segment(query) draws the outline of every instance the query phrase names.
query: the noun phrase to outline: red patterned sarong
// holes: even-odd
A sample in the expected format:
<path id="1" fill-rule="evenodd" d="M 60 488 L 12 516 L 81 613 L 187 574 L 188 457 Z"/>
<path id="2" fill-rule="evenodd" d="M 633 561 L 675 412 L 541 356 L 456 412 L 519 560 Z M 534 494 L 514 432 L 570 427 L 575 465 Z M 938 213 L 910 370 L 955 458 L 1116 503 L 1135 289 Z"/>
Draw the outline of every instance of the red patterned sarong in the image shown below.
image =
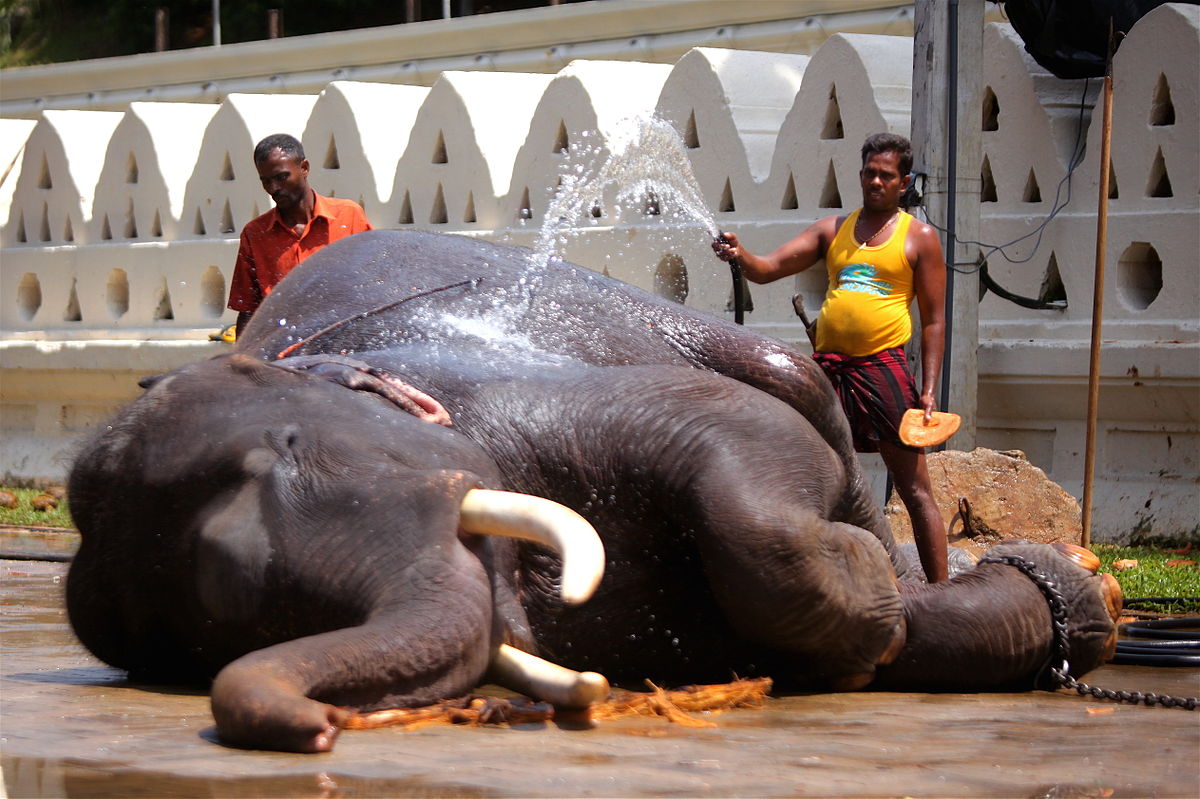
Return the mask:
<path id="1" fill-rule="evenodd" d="M 878 452 L 878 441 L 883 440 L 902 448 L 921 450 L 904 445 L 899 438 L 898 429 L 904 410 L 921 406 L 913 377 L 908 369 L 903 347 L 896 347 L 863 357 L 854 357 L 831 352 L 813 352 L 813 358 L 820 365 L 836 391 L 851 427 L 855 450 L 859 452 Z"/>

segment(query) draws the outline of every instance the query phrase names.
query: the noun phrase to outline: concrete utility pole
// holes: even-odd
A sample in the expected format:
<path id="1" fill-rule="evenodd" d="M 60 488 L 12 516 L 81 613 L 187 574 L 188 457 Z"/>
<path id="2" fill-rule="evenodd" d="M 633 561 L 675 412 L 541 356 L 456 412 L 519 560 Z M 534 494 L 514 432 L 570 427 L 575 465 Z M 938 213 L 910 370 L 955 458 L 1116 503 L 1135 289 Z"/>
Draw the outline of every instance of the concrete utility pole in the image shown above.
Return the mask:
<path id="1" fill-rule="evenodd" d="M 939 407 L 962 415 L 960 431 L 946 444 L 950 449 L 973 450 L 976 442 L 979 277 L 974 264 L 979 255 L 978 246 L 959 244 L 955 241 L 978 241 L 981 184 L 982 52 L 984 0 L 916 0 L 911 125 L 916 173 L 926 173 L 924 203 L 929 221 L 943 231 L 943 248 L 948 262 L 959 267 L 948 272 L 946 350 Z"/>

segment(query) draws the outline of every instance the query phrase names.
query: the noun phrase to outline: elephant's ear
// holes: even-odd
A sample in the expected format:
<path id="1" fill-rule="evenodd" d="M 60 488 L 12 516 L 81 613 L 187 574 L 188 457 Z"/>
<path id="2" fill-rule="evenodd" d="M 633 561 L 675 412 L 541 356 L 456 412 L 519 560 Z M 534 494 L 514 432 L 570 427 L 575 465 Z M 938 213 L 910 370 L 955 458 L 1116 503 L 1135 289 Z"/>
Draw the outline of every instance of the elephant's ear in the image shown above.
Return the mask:
<path id="1" fill-rule="evenodd" d="M 302 356 L 282 360 L 272 364 L 288 370 L 319 376 L 350 389 L 371 392 L 379 395 L 419 419 L 447 426 L 452 426 L 452 418 L 441 403 L 393 374 L 355 359 L 342 356 Z"/>
<path id="2" fill-rule="evenodd" d="M 214 623 L 226 623 L 253 618 L 258 612 L 264 575 L 271 555 L 268 531 L 263 521 L 261 497 L 262 484 L 258 476 L 279 458 L 275 453 L 264 448 L 257 448 L 246 454 L 247 471 L 254 475 L 239 486 L 234 494 L 220 502 L 220 508 L 202 521 L 197 537 L 195 553 L 197 592 L 203 606 Z"/>

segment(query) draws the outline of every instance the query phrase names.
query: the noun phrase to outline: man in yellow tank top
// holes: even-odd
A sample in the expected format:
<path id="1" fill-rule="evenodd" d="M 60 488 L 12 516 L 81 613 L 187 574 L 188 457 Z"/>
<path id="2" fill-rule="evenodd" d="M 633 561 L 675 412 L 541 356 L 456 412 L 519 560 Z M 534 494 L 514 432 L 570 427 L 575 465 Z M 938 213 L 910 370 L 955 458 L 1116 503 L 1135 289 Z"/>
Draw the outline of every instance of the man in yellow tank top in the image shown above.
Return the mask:
<path id="1" fill-rule="evenodd" d="M 829 287 L 816 324 L 814 356 L 832 382 L 847 413 L 857 452 L 879 452 L 909 513 L 923 569 L 930 583 L 947 579 L 947 532 L 933 497 L 923 449 L 910 447 L 899 441 L 898 426 L 905 409 L 923 407 L 927 420 L 936 407 L 935 397 L 944 349 L 946 267 L 936 230 L 899 209 L 900 198 L 911 179 L 912 151 L 907 139 L 891 134 L 874 134 L 863 144 L 860 176 L 863 206 L 849 215 L 825 217 L 771 253 L 760 256 L 744 250 L 735 234 L 728 233 L 712 247 L 722 260 L 739 259 L 746 279 L 763 284 L 804 271 L 824 258 L 829 276 Z M 922 386 L 919 396 L 902 351 L 912 334 L 909 308 L 915 296 L 921 319 Z"/>

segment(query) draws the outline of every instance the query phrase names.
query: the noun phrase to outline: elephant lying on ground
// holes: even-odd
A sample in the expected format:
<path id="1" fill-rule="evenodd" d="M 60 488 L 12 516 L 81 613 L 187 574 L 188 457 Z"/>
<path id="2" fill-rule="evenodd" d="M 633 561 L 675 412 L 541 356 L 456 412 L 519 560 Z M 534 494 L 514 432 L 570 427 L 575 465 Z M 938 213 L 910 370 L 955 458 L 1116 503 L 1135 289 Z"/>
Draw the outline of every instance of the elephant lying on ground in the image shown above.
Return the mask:
<path id="1" fill-rule="evenodd" d="M 74 465 L 69 490 L 83 542 L 68 577 L 70 623 L 92 653 L 141 681 L 213 679 L 212 706 L 222 740 L 235 745 L 303 751 L 329 750 L 348 710 L 430 704 L 493 680 L 563 705 L 587 705 L 608 690 L 602 676 L 561 669 L 523 653 L 614 678 L 674 684 L 767 674 L 786 687 L 961 689 L 1033 687 L 1052 649 L 1047 603 L 1029 577 L 1006 565 L 986 564 L 936 587 L 911 580 L 864 479 L 832 390 L 811 360 L 768 338 L 564 263 L 529 275 L 523 250 L 451 236 L 381 230 L 339 241 L 296 268 L 258 310 L 233 352 L 145 382 L 147 391 L 86 446 Z M 1078 675 L 1101 663 L 1115 644 L 1113 613 L 1120 590 L 1046 546 L 1012 546 L 1057 582 L 1070 607 L 1070 667 Z"/>

